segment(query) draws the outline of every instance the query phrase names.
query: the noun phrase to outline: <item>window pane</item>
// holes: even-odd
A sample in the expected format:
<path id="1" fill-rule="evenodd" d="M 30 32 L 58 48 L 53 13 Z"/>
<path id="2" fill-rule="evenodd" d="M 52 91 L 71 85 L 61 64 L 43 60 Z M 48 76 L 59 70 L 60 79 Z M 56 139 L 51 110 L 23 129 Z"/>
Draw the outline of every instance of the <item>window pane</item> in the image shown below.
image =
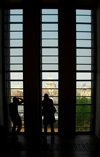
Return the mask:
<path id="1" fill-rule="evenodd" d="M 51 46 L 52 47 L 57 47 L 58 45 L 58 40 L 42 40 L 42 46 L 47 47 Z"/>
<path id="2" fill-rule="evenodd" d="M 42 48 L 42 55 L 58 55 L 58 48 Z"/>
<path id="3" fill-rule="evenodd" d="M 42 31 L 51 31 L 49 30 L 54 31 L 58 31 L 58 24 L 42 24 Z"/>
<path id="4" fill-rule="evenodd" d="M 76 15 L 91 15 L 91 10 L 78 10 L 77 8 L 76 13 Z"/>
<path id="5" fill-rule="evenodd" d="M 58 32 L 42 32 L 42 38 L 58 38 Z"/>
<path id="6" fill-rule="evenodd" d="M 76 73 L 76 79 L 79 80 L 91 80 L 91 73 L 89 72 L 87 73 Z"/>
<path id="7" fill-rule="evenodd" d="M 58 9 L 42 9 L 42 14 L 58 14 Z"/>
<path id="8" fill-rule="evenodd" d="M 79 64 L 91 64 L 91 57 L 76 57 L 76 63 Z"/>
<path id="9" fill-rule="evenodd" d="M 58 79 L 58 72 L 50 72 L 52 73 L 48 72 L 42 72 L 42 79 L 54 80 Z M 50 75 L 51 73 L 51 77 Z"/>
<path id="10" fill-rule="evenodd" d="M 11 72 L 10 75 L 10 79 L 13 80 L 22 80 L 23 78 L 23 73 L 21 72 L 16 73 L 18 72 Z"/>
<path id="11" fill-rule="evenodd" d="M 23 40 L 10 40 L 10 46 L 13 47 L 22 47 L 23 45 Z"/>
<path id="12" fill-rule="evenodd" d="M 78 33 L 80 32 L 76 33 L 76 39 L 91 39 L 91 33 Z"/>
<path id="13" fill-rule="evenodd" d="M 10 32 L 10 39 L 22 39 L 23 37 L 23 33 L 21 32 Z"/>
<path id="14" fill-rule="evenodd" d="M 92 56 L 91 50 L 92 51 L 91 49 L 76 49 L 76 55 L 79 56 Z"/>
<path id="15" fill-rule="evenodd" d="M 42 57 L 42 63 L 58 63 L 58 57 Z"/>
<path id="16" fill-rule="evenodd" d="M 76 22 L 79 23 L 91 23 L 91 16 L 76 16 Z"/>
<path id="17" fill-rule="evenodd" d="M 23 49 L 21 48 L 13 49 L 15 48 L 10 48 L 10 55 L 13 56 L 18 56 L 16 55 L 20 56 L 18 55 L 23 55 Z"/>
<path id="18" fill-rule="evenodd" d="M 94 45 L 91 45 L 91 40 L 76 40 L 76 47 L 90 47 Z"/>
<path id="19" fill-rule="evenodd" d="M 16 15 L 11 15 L 10 18 L 10 22 L 23 22 L 23 16 L 19 15 L 20 16 Z"/>
<path id="20" fill-rule="evenodd" d="M 87 70 L 85 71 L 91 70 L 91 65 L 76 65 L 76 70 L 83 70 L 81 71 Z M 92 68 L 93 70 L 93 67 Z"/>
<path id="21" fill-rule="evenodd" d="M 58 65 L 52 65 L 54 64 L 50 65 L 46 65 L 48 64 L 43 65 L 42 63 L 42 70 L 50 70 L 48 71 L 53 70 L 58 70 Z"/>
<path id="22" fill-rule="evenodd" d="M 76 81 L 76 88 L 91 88 L 91 81 Z M 93 85 L 93 82 L 92 83 Z"/>
<path id="23" fill-rule="evenodd" d="M 10 31 L 22 31 L 23 29 L 23 25 L 21 24 L 10 24 Z"/>
<path id="24" fill-rule="evenodd" d="M 91 88 L 83 87 L 85 88 L 80 88 L 76 89 L 76 96 L 91 96 Z M 81 102 L 81 98 L 79 98 L 80 100 Z"/>
<path id="25" fill-rule="evenodd" d="M 76 31 L 91 31 L 91 26 L 93 25 L 87 24 L 76 24 Z"/>
<path id="26" fill-rule="evenodd" d="M 10 61 L 11 65 L 13 63 L 23 63 L 23 57 L 10 57 Z"/>
<path id="27" fill-rule="evenodd" d="M 58 88 L 58 81 L 52 81 L 48 80 L 50 81 L 46 80 L 48 81 L 42 81 L 42 88 L 56 88 L 54 87 Z"/>
<path id="28" fill-rule="evenodd" d="M 42 15 L 42 22 L 58 22 L 58 15 Z"/>
<path id="29" fill-rule="evenodd" d="M 11 9 L 10 12 L 10 14 L 23 14 L 23 10 L 21 9 Z"/>
<path id="30" fill-rule="evenodd" d="M 10 70 L 13 71 L 22 71 L 23 69 L 23 65 L 10 65 Z M 7 66 L 8 66 L 8 65 L 7 64 Z"/>

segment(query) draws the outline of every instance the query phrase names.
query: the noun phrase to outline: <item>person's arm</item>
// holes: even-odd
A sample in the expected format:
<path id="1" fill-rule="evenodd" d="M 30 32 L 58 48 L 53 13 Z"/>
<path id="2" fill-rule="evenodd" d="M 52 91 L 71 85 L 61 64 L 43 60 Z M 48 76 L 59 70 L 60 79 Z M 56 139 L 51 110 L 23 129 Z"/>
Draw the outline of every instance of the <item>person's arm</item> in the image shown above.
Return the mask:
<path id="1" fill-rule="evenodd" d="M 23 105 L 22 104 L 24 101 L 24 99 L 20 98 L 18 98 L 19 102 L 18 106 L 19 105 Z M 20 102 L 20 100 L 21 100 L 21 101 Z"/>

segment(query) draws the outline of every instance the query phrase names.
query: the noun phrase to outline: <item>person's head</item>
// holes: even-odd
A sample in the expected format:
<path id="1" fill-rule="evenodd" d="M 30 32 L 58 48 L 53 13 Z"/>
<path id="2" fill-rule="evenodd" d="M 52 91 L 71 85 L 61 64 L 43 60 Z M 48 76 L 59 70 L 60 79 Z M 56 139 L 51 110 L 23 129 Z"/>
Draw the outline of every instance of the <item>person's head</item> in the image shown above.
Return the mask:
<path id="1" fill-rule="evenodd" d="M 19 102 L 18 98 L 14 97 L 13 96 L 13 101 L 14 103 L 18 103 Z"/>
<path id="2" fill-rule="evenodd" d="M 48 99 L 48 94 L 45 94 L 44 97 L 44 99 Z"/>

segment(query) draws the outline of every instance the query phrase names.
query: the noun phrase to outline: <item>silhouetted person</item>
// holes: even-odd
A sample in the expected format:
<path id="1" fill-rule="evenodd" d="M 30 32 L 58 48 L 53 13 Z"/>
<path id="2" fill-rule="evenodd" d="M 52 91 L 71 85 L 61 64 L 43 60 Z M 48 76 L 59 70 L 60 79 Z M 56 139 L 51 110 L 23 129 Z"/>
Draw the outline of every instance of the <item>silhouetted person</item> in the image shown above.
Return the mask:
<path id="1" fill-rule="evenodd" d="M 18 105 L 20 105 L 25 101 L 23 99 L 14 97 L 13 100 L 13 102 L 9 104 L 9 111 L 11 119 L 11 120 L 13 123 L 12 133 L 12 137 L 13 139 L 17 139 L 17 135 L 20 131 L 22 126 L 22 123 L 21 118 L 18 113 Z M 16 127 L 18 127 L 17 129 L 16 131 Z"/>
<path id="2" fill-rule="evenodd" d="M 45 136 L 46 138 L 47 129 L 47 125 L 50 125 L 51 127 L 52 138 L 53 136 L 54 138 L 54 128 L 53 124 L 55 121 L 54 112 L 56 112 L 56 110 L 54 106 L 53 107 L 53 102 L 48 96 L 48 94 L 45 94 L 44 96 L 44 100 L 42 102 L 43 111 L 42 109 L 43 112 L 44 120 L 43 119 L 44 129 Z"/>

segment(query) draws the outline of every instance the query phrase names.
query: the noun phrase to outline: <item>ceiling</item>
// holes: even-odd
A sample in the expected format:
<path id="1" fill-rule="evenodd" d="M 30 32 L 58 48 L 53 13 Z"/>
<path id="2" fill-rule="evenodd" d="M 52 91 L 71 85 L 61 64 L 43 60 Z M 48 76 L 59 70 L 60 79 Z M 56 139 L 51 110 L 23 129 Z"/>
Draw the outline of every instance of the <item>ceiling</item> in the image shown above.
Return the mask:
<path id="1" fill-rule="evenodd" d="M 64 7 L 72 6 L 70 7 L 75 6 L 81 5 L 84 6 L 97 6 L 100 2 L 100 0 L 72 0 L 70 1 L 66 0 L 68 1 L 62 0 L 35 0 L 37 1 L 31 0 L 0 0 L 0 4 L 3 5 L 9 5 L 7 4 L 12 5 L 12 4 L 15 5 L 19 5 L 19 4 L 31 6 L 33 4 L 34 5 L 35 4 L 39 4 L 37 5 L 42 4 L 58 4 L 66 6 Z"/>

